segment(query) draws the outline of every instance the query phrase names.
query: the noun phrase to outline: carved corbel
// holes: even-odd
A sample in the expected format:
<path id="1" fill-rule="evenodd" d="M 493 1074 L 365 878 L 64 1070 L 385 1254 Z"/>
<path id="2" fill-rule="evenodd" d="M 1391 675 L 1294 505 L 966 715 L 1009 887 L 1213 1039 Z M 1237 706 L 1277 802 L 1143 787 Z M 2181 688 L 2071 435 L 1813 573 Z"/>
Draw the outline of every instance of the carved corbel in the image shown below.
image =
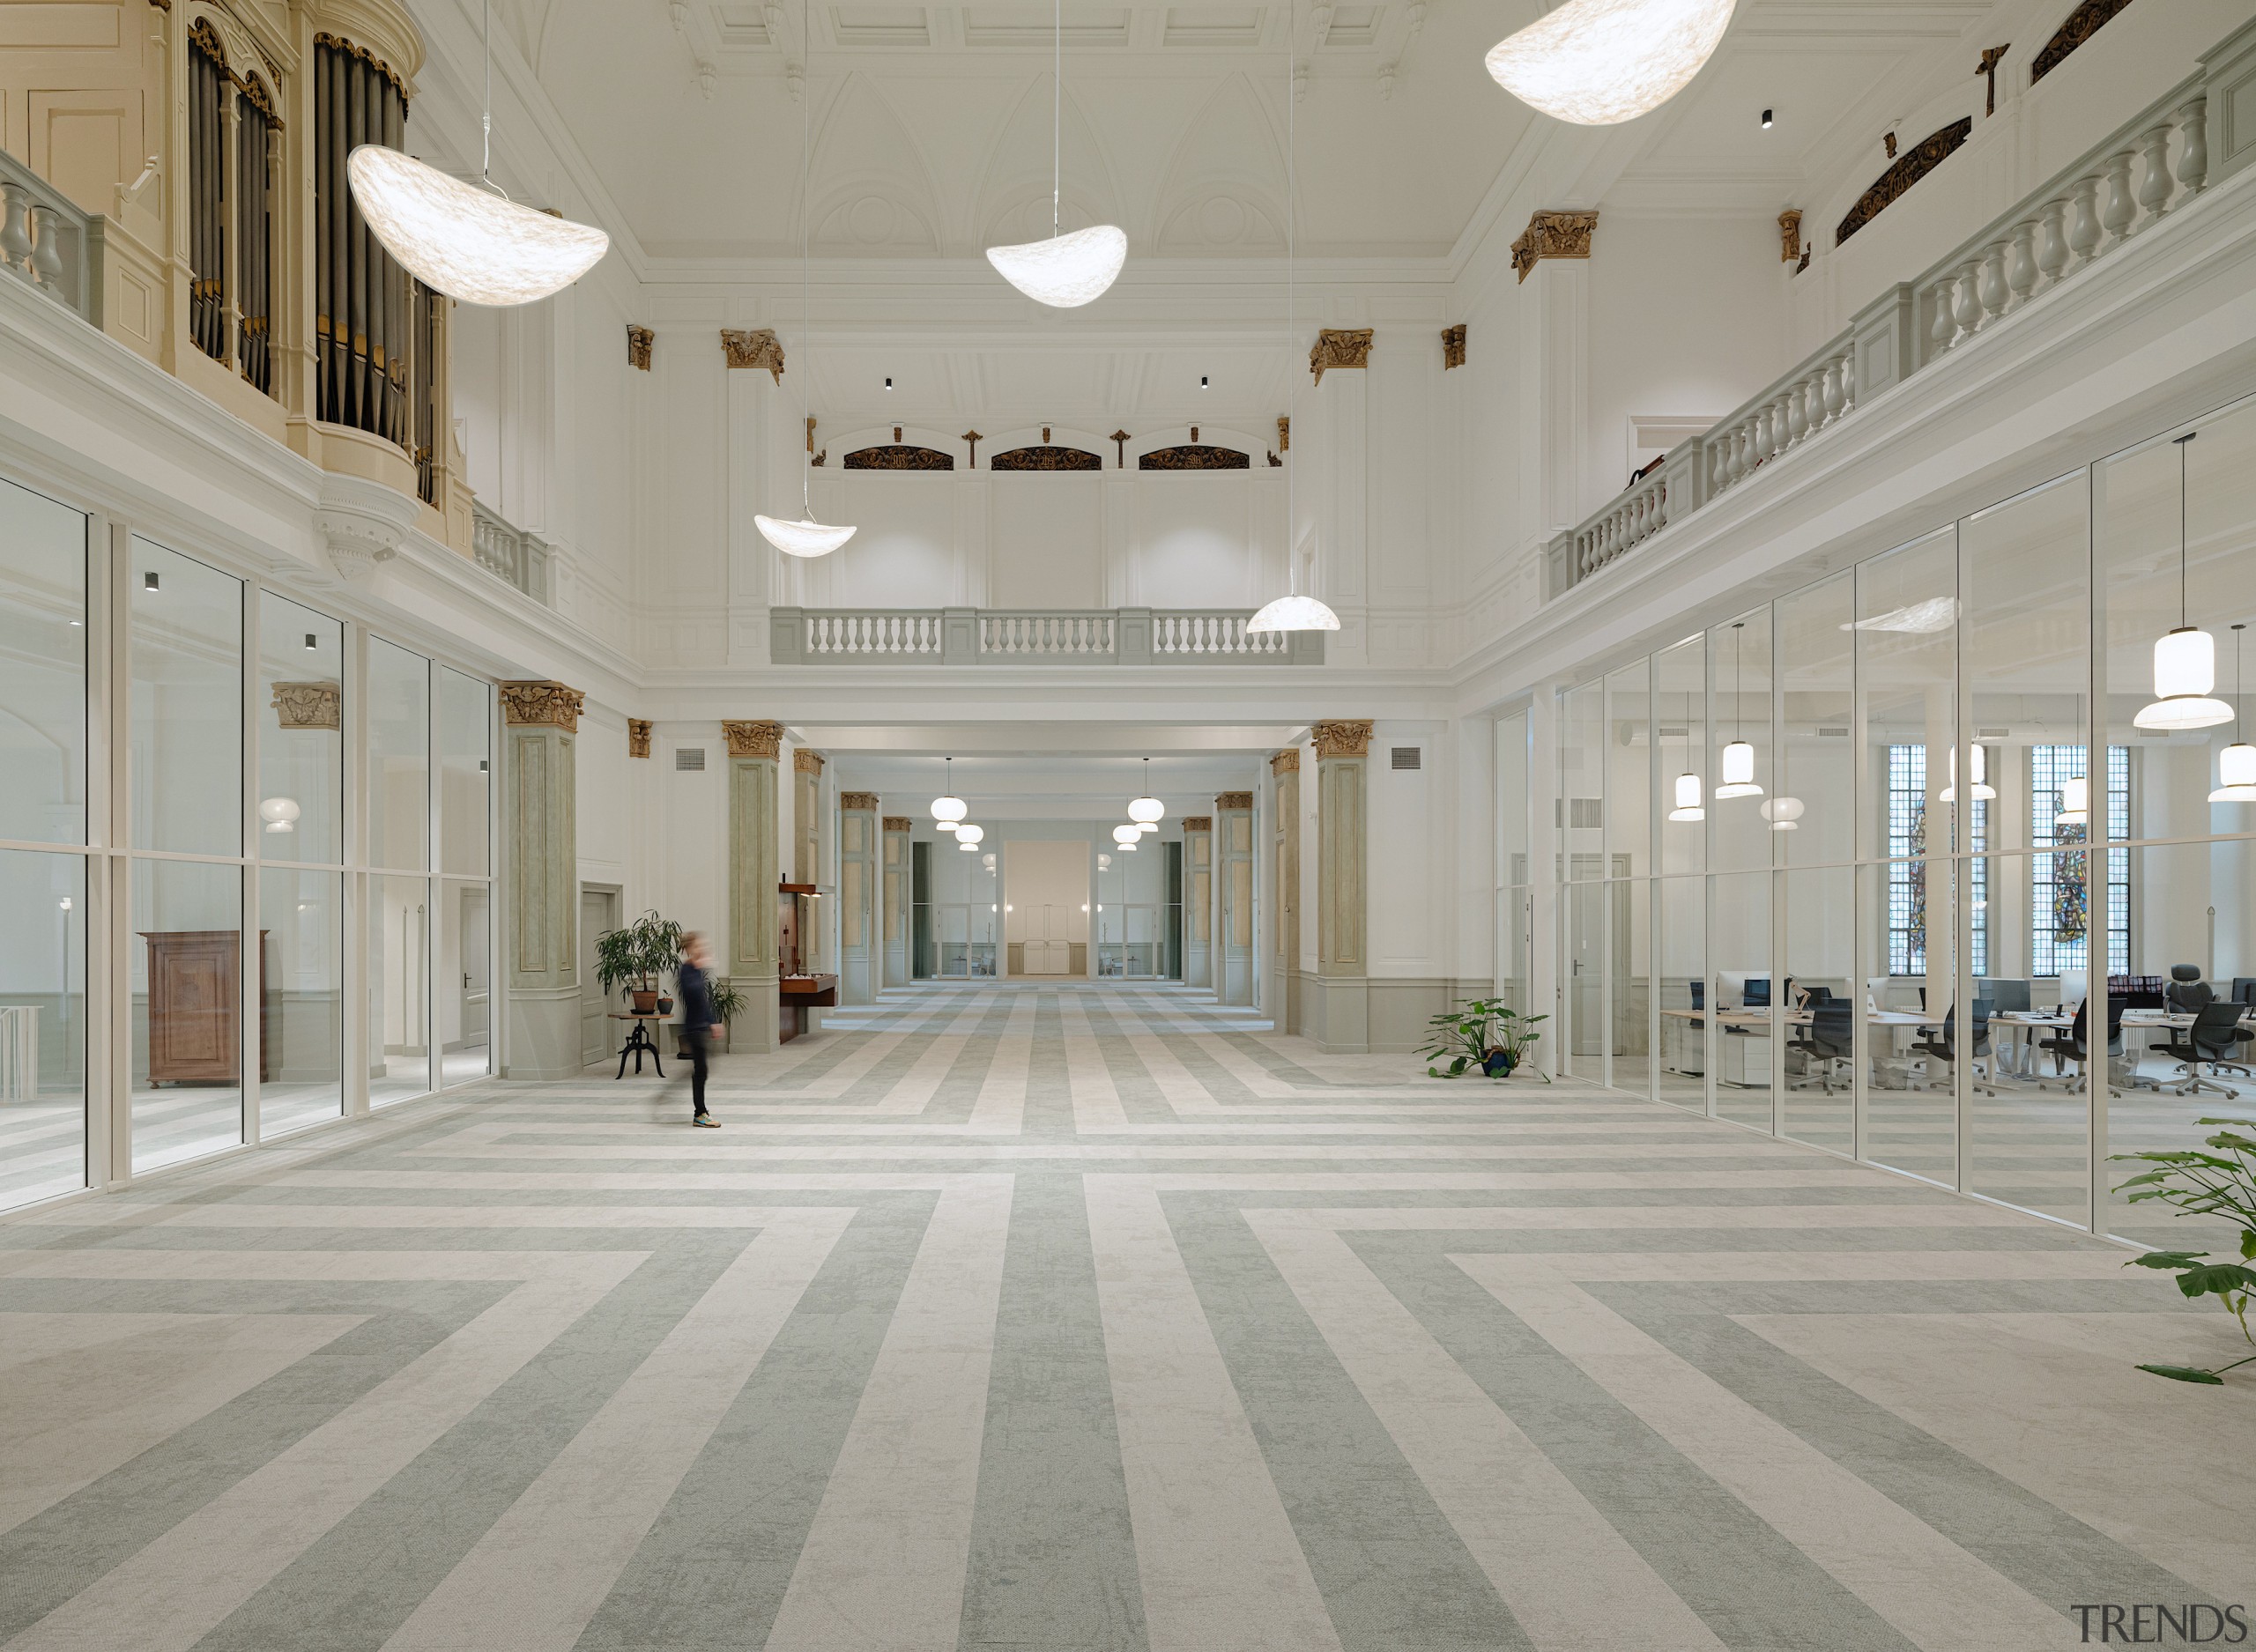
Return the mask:
<path id="1" fill-rule="evenodd" d="M 1781 261 L 1791 263 L 1799 262 L 1802 252 L 1800 229 L 1803 214 L 1800 209 L 1787 209 L 1780 213 L 1777 221 L 1781 240 Z"/>
<path id="2" fill-rule="evenodd" d="M 1532 215 L 1525 232 L 1511 244 L 1512 264 L 1523 284 L 1538 262 L 1548 258 L 1588 259 L 1592 255 L 1592 242 L 1599 214 L 1595 211 L 1539 211 Z"/>
<path id="3" fill-rule="evenodd" d="M 784 351 L 772 328 L 749 330 L 724 329 L 719 334 L 729 369 L 767 368 L 778 384 L 785 367 Z"/>
<path id="4" fill-rule="evenodd" d="M 628 359 L 631 367 L 646 372 L 651 371 L 655 332 L 649 327 L 630 323 L 627 327 Z"/>
<path id="5" fill-rule="evenodd" d="M 724 720 L 721 726 L 729 755 L 733 758 L 778 759 L 784 725 L 774 721 L 738 721 Z"/>
<path id="6" fill-rule="evenodd" d="M 649 759 L 652 752 L 653 722 L 649 720 L 630 718 L 627 720 L 629 759 Z"/>
<path id="7" fill-rule="evenodd" d="M 1466 359 L 1467 326 L 1460 323 L 1443 329 L 1441 334 L 1443 350 L 1443 370 L 1453 369 L 1464 366 Z"/>
<path id="8" fill-rule="evenodd" d="M 1345 330 L 1322 329 L 1309 357 L 1314 382 L 1319 385 L 1325 371 L 1336 369 L 1367 369 L 1368 359 L 1374 339 L 1374 329 Z"/>
<path id="9" fill-rule="evenodd" d="M 552 726 L 574 733 L 585 700 L 583 692 L 553 680 L 504 681 L 497 685 L 507 727 Z"/>

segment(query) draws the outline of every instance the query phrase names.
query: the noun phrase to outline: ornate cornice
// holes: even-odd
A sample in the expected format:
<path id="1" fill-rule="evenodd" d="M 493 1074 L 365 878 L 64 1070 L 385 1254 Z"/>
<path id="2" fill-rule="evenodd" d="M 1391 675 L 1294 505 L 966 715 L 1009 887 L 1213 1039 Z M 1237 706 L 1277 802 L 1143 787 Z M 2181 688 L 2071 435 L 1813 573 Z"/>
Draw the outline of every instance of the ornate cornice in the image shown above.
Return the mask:
<path id="1" fill-rule="evenodd" d="M 1181 829 L 1186 833 L 1211 832 L 1213 826 L 1211 816 L 1185 816 L 1181 822 Z"/>
<path id="2" fill-rule="evenodd" d="M 646 372 L 651 371 L 655 333 L 651 328 L 628 322 L 627 328 L 628 360 L 631 367 Z"/>
<path id="3" fill-rule="evenodd" d="M 271 706 L 278 714 L 278 728 L 283 730 L 338 730 L 341 726 L 341 686 L 336 680 L 277 682 L 271 685 Z"/>
<path id="4" fill-rule="evenodd" d="M 883 832 L 906 833 L 913 831 L 915 823 L 911 817 L 887 816 L 883 818 L 882 827 Z"/>
<path id="5" fill-rule="evenodd" d="M 1359 757 L 1368 755 L 1374 723 L 1371 720 L 1337 720 L 1315 722 L 1311 734 L 1318 759 Z"/>
<path id="6" fill-rule="evenodd" d="M 1250 790 L 1218 794 L 1215 799 L 1215 808 L 1218 812 L 1234 811 L 1250 811 L 1253 807 L 1253 795 Z"/>
<path id="7" fill-rule="evenodd" d="M 1443 343 L 1443 366 L 1445 371 L 1466 365 L 1467 328 L 1466 324 L 1460 323 L 1442 330 L 1441 338 Z"/>
<path id="8" fill-rule="evenodd" d="M 1365 369 L 1374 338 L 1374 329 L 1346 330 L 1321 329 L 1309 357 L 1314 382 L 1319 384 L 1325 371 L 1334 369 Z"/>
<path id="9" fill-rule="evenodd" d="M 1801 255 L 1801 241 L 1800 229 L 1803 213 L 1798 209 L 1787 209 L 1779 214 L 1777 220 L 1781 239 L 1781 261 L 1791 263 L 1799 262 Z"/>
<path id="10" fill-rule="evenodd" d="M 876 812 L 880 806 L 878 794 L 857 791 L 840 793 L 840 807 L 842 811 L 853 811 Z"/>
<path id="11" fill-rule="evenodd" d="M 575 732 L 585 698 L 582 692 L 553 680 L 502 681 L 498 686 L 507 727 L 551 726 Z"/>
<path id="12" fill-rule="evenodd" d="M 794 756 L 794 767 L 796 773 L 819 775 L 824 771 L 825 760 L 820 753 L 810 749 L 803 747 L 796 750 Z"/>
<path id="13" fill-rule="evenodd" d="M 1512 264 L 1523 284 L 1538 262 L 1548 258 L 1590 259 L 1592 238 L 1599 214 L 1595 211 L 1539 211 L 1532 216 L 1526 229 L 1511 245 Z"/>
<path id="14" fill-rule="evenodd" d="M 1284 749 L 1273 754 L 1271 759 L 1271 766 L 1273 775 L 1280 776 L 1287 774 L 1297 774 L 1300 769 L 1300 751 L 1296 747 Z"/>
<path id="15" fill-rule="evenodd" d="M 719 334 L 729 369 L 767 368 L 777 383 L 785 369 L 784 351 L 772 328 L 749 330 L 724 329 Z"/>
<path id="16" fill-rule="evenodd" d="M 627 722 L 628 754 L 631 759 L 650 759 L 653 725 L 652 720 L 628 718 Z"/>
<path id="17" fill-rule="evenodd" d="M 769 721 L 724 721 L 721 726 L 729 754 L 733 759 L 763 759 L 773 761 L 778 759 L 783 728 L 780 722 Z"/>

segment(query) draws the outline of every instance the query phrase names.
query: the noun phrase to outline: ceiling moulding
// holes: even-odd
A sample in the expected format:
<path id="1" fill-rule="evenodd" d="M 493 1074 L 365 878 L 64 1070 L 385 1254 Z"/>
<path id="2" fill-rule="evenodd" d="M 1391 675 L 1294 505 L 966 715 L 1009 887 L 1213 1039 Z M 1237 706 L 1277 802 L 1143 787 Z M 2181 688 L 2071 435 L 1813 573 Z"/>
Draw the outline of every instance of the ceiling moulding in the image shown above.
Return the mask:
<path id="1" fill-rule="evenodd" d="M 1963 144 L 1971 134 L 1973 117 L 1968 115 L 1942 128 L 1899 157 L 1859 199 L 1837 227 L 1837 248 L 1873 220 Z"/>
<path id="2" fill-rule="evenodd" d="M 778 384 L 785 368 L 784 350 L 772 328 L 750 330 L 722 329 L 720 337 L 729 369 L 767 368 Z"/>
<path id="3" fill-rule="evenodd" d="M 1376 332 L 1371 329 L 1347 330 L 1321 329 L 1309 358 L 1314 383 L 1319 384 L 1325 371 L 1336 369 L 1366 369 Z"/>
<path id="4" fill-rule="evenodd" d="M 1539 262 L 1547 259 L 1590 259 L 1598 213 L 1594 211 L 1539 211 L 1532 216 L 1527 227 L 1511 244 L 1512 265 L 1523 284 Z"/>

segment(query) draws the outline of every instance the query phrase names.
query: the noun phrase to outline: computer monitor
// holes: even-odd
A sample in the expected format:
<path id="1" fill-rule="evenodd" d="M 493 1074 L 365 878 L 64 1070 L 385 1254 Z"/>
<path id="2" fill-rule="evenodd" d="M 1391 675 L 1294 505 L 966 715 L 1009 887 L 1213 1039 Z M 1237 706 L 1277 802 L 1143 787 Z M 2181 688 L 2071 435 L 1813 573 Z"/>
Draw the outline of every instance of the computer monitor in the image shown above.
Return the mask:
<path id="1" fill-rule="evenodd" d="M 2030 984 L 2026 978 L 1985 978 L 1978 983 L 1978 996 L 1989 1000 L 1993 1012 L 2000 1013 L 2027 1011 L 2031 1008 Z"/>
<path id="2" fill-rule="evenodd" d="M 2235 977 L 2232 982 L 2231 997 L 2236 1001 L 2245 1004 L 2256 1002 L 2256 978 L 2244 977 Z"/>
<path id="3" fill-rule="evenodd" d="M 1768 977 L 1750 977 L 1743 982 L 1740 999 L 1741 1005 L 1748 1008 L 1766 1007 L 1770 1004 L 1770 982 Z"/>

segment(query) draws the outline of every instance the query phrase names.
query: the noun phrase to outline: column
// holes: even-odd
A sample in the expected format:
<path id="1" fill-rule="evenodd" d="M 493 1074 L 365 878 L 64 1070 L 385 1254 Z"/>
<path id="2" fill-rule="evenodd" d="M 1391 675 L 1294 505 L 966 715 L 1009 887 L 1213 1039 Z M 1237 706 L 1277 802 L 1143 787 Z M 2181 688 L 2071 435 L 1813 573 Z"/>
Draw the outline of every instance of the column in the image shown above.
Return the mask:
<path id="1" fill-rule="evenodd" d="M 1216 893 L 1216 921 L 1213 942 L 1213 970 L 1219 1004 L 1249 1005 L 1253 1004 L 1256 875 L 1253 833 L 1253 794 L 1247 791 L 1219 794 L 1215 800 L 1213 852 Z"/>
<path id="2" fill-rule="evenodd" d="M 1185 889 L 1184 905 L 1185 925 L 1184 976 L 1186 986 L 1208 987 L 1213 985 L 1211 955 L 1213 916 L 1213 824 L 1212 816 L 1187 816 L 1183 821 Z"/>
<path id="3" fill-rule="evenodd" d="M 1317 755 L 1318 821 L 1318 961 L 1316 989 L 1322 998 L 1321 1016 L 1314 1017 L 1319 1043 L 1329 1053 L 1361 1053 L 1369 1048 L 1369 962 L 1367 939 L 1367 762 L 1373 722 L 1357 720 L 1318 722 L 1311 729 Z"/>
<path id="4" fill-rule="evenodd" d="M 825 859 L 823 790 L 824 757 L 803 746 L 794 751 L 792 882 L 819 886 L 824 883 Z M 817 900 L 807 914 L 801 947 L 805 967 L 812 973 L 835 973 L 835 954 L 831 938 L 834 916 L 827 901 Z M 819 1022 L 819 1012 L 810 1011 L 806 1029 L 813 1032 Z"/>
<path id="5" fill-rule="evenodd" d="M 504 721 L 506 880 L 508 893 L 508 1039 L 502 1077 L 544 1080 L 575 1077 L 581 1070 L 580 988 L 577 967 L 577 897 L 575 734 L 584 696 L 580 692 L 553 681 L 509 681 L 498 685 Z"/>
<path id="6" fill-rule="evenodd" d="M 1280 1030 L 1290 1035 L 1300 1033 L 1302 1022 L 1299 796 L 1300 752 L 1295 746 L 1276 752 L 1270 760 L 1273 778 L 1273 889 L 1271 903 L 1273 950 L 1271 1013 Z"/>
<path id="7" fill-rule="evenodd" d="M 884 817 L 882 823 L 882 987 L 906 987 L 911 981 L 910 939 L 914 892 L 912 817 Z"/>
<path id="8" fill-rule="evenodd" d="M 839 993 L 841 1004 L 874 1004 L 880 965 L 877 931 L 879 798 L 868 792 L 841 792 L 839 804 L 838 915 L 840 945 Z"/>
<path id="9" fill-rule="evenodd" d="M 780 1048 L 779 959 L 777 929 L 778 873 L 777 809 L 778 768 L 783 727 L 779 722 L 724 721 L 722 726 L 731 760 L 728 784 L 730 826 L 728 870 L 731 921 L 726 974 L 746 996 L 746 1010 L 731 1029 L 731 1048 L 769 1053 Z"/>

